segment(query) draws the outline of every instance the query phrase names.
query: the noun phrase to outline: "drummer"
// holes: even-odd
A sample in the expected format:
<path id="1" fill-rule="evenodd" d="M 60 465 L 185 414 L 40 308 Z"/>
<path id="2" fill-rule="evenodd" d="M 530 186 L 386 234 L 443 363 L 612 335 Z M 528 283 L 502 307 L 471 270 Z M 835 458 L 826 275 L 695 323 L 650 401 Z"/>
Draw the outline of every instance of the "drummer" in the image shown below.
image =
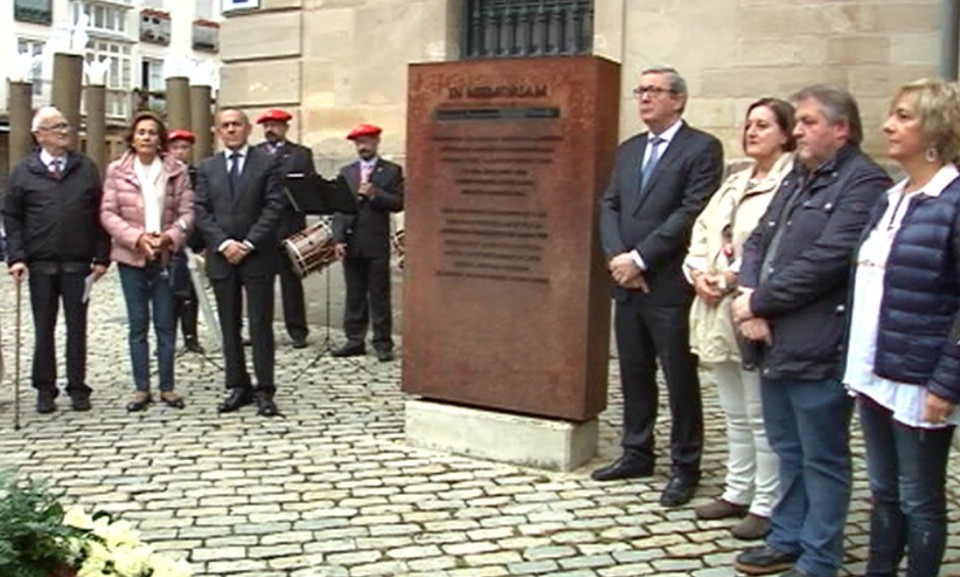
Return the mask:
<path id="1" fill-rule="evenodd" d="M 336 357 L 347 357 L 365 354 L 365 340 L 368 324 L 372 324 L 373 332 L 372 344 L 381 363 L 393 360 L 392 319 L 390 291 L 390 213 L 402 211 L 404 199 L 404 181 L 402 167 L 379 156 L 381 128 L 370 124 L 360 124 L 346 137 L 354 143 L 359 159 L 341 168 L 340 173 L 359 200 L 359 211 L 352 215 L 338 214 L 334 216 L 333 230 L 338 256 L 342 258 L 347 292 L 343 326 L 348 341 L 332 354 Z"/>
<path id="2" fill-rule="evenodd" d="M 289 141 L 287 135 L 292 115 L 285 110 L 271 109 L 258 116 L 257 121 L 262 127 L 265 140 L 255 146 L 269 154 L 280 157 L 282 175 L 293 174 L 311 175 L 316 173 L 312 152 L 309 148 Z M 301 277 L 286 259 L 279 274 L 285 324 L 293 348 L 298 349 L 307 347 L 308 328 L 307 324 L 304 292 Z M 306 216 L 289 206 L 284 210 L 278 230 L 279 242 L 306 229 Z"/>

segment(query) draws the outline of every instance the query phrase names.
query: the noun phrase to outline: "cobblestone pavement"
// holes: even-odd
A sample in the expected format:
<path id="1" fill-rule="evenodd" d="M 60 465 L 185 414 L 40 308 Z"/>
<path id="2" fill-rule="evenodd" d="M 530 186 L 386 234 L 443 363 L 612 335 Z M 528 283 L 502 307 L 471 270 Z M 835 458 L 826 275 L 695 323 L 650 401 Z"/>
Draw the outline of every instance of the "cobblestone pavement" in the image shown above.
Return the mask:
<path id="1" fill-rule="evenodd" d="M 727 522 L 697 522 L 690 508 L 665 510 L 656 503 L 668 471 L 663 453 L 654 480 L 600 484 L 589 480 L 589 470 L 617 455 L 617 429 L 621 411 L 615 367 L 611 376 L 610 408 L 602 415 L 600 452 L 592 463 L 573 473 L 544 472 L 430 452 L 405 446 L 398 363 L 379 364 L 371 356 L 356 363 L 323 357 L 297 384 L 293 377 L 314 358 L 316 350 L 292 351 L 278 324 L 278 403 L 286 418 L 269 420 L 256 417 L 251 407 L 232 415 L 218 415 L 214 407 L 222 394 L 221 372 L 195 354 L 178 359 L 178 385 L 189 405 L 183 412 L 152 405 L 144 414 L 127 414 L 123 408 L 131 389 L 125 335 L 125 310 L 114 270 L 94 290 L 90 319 L 89 383 L 96 389 L 91 413 L 71 413 L 63 396 L 54 415 L 36 415 L 32 390 L 24 386 L 24 426 L 18 433 L 12 429 L 12 386 L 14 291 L 5 274 L 0 283 L 0 310 L 8 375 L 0 394 L 0 464 L 18 466 L 31 477 L 49 479 L 68 501 L 113 512 L 134 523 L 153 546 L 188 556 L 198 574 L 269 577 L 454 576 L 548 575 L 556 577 L 608 577 L 643 575 L 717 577 L 734 575 L 730 561 L 743 544 L 729 536 Z M 723 423 L 714 392 L 706 386 L 707 448 L 703 483 L 695 505 L 720 493 L 724 460 Z M 862 573 L 866 542 L 868 500 L 860 439 L 857 433 L 856 483 L 847 541 L 849 575 Z M 950 476 L 952 541 L 942 575 L 960 575 L 960 532 L 958 498 L 960 471 L 954 466 Z M 24 290 L 24 375 L 28 374 L 32 340 L 27 296 Z M 668 422 L 660 423 L 657 438 L 665 440 Z M 311 338 L 315 346 L 324 336 L 316 328 Z"/>

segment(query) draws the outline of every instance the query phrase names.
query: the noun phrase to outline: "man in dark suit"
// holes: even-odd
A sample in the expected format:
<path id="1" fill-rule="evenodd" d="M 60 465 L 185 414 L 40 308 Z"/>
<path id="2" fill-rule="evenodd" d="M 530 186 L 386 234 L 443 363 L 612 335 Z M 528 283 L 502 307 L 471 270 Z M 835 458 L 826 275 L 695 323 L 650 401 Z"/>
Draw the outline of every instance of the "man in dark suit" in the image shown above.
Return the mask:
<path id="1" fill-rule="evenodd" d="M 316 173 L 312 152 L 309 148 L 289 141 L 286 136 L 292 116 L 286 111 L 278 109 L 271 109 L 257 117 L 257 123 L 263 126 L 265 141 L 255 147 L 279 158 L 281 175 L 294 174 L 310 175 Z M 306 317 L 304 290 L 301 277 L 296 273 L 289 259 L 285 259 L 279 273 L 284 317 L 287 332 L 291 339 L 293 348 L 298 349 L 308 346 L 306 340 L 309 333 Z M 307 228 L 305 214 L 297 211 L 288 203 L 281 218 L 278 230 L 278 239 L 280 243 L 288 237 Z"/>
<path id="2" fill-rule="evenodd" d="M 7 237 L 7 259 L 10 273 L 16 283 L 28 279 L 35 332 L 35 347 L 32 368 L 32 383 L 38 394 L 36 408 L 38 413 L 50 413 L 56 410 L 55 400 L 58 395 L 55 339 L 59 302 L 63 302 L 66 324 L 66 389 L 74 411 L 89 411 L 91 388 L 86 384 L 87 328 L 87 282 L 97 280 L 106 272 L 109 262 L 110 238 L 101 225 L 99 216 L 102 188 L 99 170 L 89 157 L 68 148 L 73 129 L 60 111 L 52 107 L 43 107 L 33 117 L 32 132 L 40 148 L 15 166 L 10 175 L 3 206 L 4 226 Z"/>
<path id="3" fill-rule="evenodd" d="M 603 247 L 614 283 L 615 325 L 624 401 L 623 454 L 615 463 L 592 472 L 596 481 L 652 476 L 654 468 L 654 428 L 658 409 L 657 360 L 664 372 L 672 418 L 671 443 L 672 475 L 660 499 L 662 506 L 680 507 L 691 499 L 699 482 L 703 440 L 703 419 L 696 357 L 690 352 L 688 316 L 694 294 L 681 269 L 693 223 L 721 182 L 723 168 L 722 147 L 717 139 L 686 124 L 681 118 L 687 101 L 686 84 L 674 68 L 655 68 L 644 71 L 634 92 L 639 101 L 639 115 L 649 131 L 630 138 L 619 147 L 612 177 L 601 201 L 600 227 Z"/>
<path id="4" fill-rule="evenodd" d="M 372 344 L 381 362 L 393 361 L 392 316 L 390 297 L 390 213 L 401 211 L 403 207 L 404 181 L 401 166 L 378 157 L 381 128 L 362 123 L 347 135 L 355 144 L 359 160 L 341 168 L 340 173 L 359 200 L 359 211 L 352 215 L 336 214 L 333 221 L 333 234 L 338 257 L 342 259 L 347 292 L 343 326 L 348 341 L 332 355 L 339 357 L 365 355 L 365 337 L 368 323 L 372 320 L 373 335 Z"/>
<path id="5" fill-rule="evenodd" d="M 208 278 L 212 279 L 223 337 L 226 385 L 231 394 L 219 405 L 220 412 L 231 412 L 255 401 L 258 406 L 258 414 L 269 417 L 279 414 L 274 402 L 275 384 L 274 380 L 275 346 L 273 329 L 274 279 L 282 259 L 276 240 L 277 228 L 286 203 L 281 181 L 278 158 L 247 144 L 251 126 L 247 116 L 239 109 L 223 109 L 217 116 L 216 130 L 226 150 L 201 162 L 197 169 L 195 200 L 196 223 L 206 242 Z M 252 343 L 257 386 L 253 388 L 246 367 L 241 334 L 243 294 L 246 290 L 248 321 Z"/>

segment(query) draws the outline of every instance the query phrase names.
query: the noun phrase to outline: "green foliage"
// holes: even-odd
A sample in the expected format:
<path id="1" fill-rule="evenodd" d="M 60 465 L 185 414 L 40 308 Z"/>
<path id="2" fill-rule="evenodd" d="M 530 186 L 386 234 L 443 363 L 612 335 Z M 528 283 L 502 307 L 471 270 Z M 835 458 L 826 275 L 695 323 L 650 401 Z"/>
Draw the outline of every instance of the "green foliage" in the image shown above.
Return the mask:
<path id="1" fill-rule="evenodd" d="M 77 531 L 62 524 L 64 511 L 46 484 L 34 481 L 19 481 L 14 473 L 9 471 L 0 471 L 0 575 L 7 577 L 48 577 L 54 569 L 65 563 L 69 564 L 73 555 L 68 544 L 68 537 L 75 535 Z"/>

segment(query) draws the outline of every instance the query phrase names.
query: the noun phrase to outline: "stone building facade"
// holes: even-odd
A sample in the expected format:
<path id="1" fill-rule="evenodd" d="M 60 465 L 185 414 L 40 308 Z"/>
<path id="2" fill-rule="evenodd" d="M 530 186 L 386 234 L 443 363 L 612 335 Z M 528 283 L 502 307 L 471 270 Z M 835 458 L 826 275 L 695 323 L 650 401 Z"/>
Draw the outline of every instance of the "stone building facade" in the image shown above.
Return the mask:
<path id="1" fill-rule="evenodd" d="M 482 5 L 513 9 L 521 5 L 557 6 L 575 2 L 589 6 L 590 52 L 621 63 L 620 139 L 626 138 L 642 129 L 631 92 L 642 69 L 660 64 L 677 67 L 688 80 L 691 97 L 685 118 L 692 124 L 717 135 L 724 142 L 726 159 L 734 161 L 741 157 L 740 134 L 746 106 L 760 96 L 786 96 L 807 84 L 829 82 L 851 89 L 861 103 L 868 152 L 882 154 L 881 125 L 894 90 L 904 82 L 937 74 L 941 0 L 259 0 L 255 9 L 227 12 L 221 30 L 221 89 L 218 103 L 245 108 L 252 116 L 270 107 L 282 107 L 294 114 L 290 137 L 312 148 L 319 171 L 328 176 L 355 156 L 345 134 L 358 122 L 372 122 L 384 127 L 382 153 L 403 164 L 406 148 L 407 64 L 464 58 L 474 9 Z M 328 294 L 319 274 L 307 279 L 310 321 L 326 324 L 322 303 Z M 343 289 L 339 265 L 332 266 L 333 325 L 339 327 Z M 394 272 L 394 329 L 402 327 L 400 273 Z M 253 140 L 263 137 L 255 128 Z"/>
<path id="2" fill-rule="evenodd" d="M 625 138 L 641 129 L 631 91 L 642 68 L 664 64 L 677 67 L 688 79 L 691 97 L 686 116 L 689 122 L 722 138 L 728 160 L 740 156 L 739 133 L 746 104 L 763 95 L 786 96 L 801 86 L 822 81 L 849 88 L 861 103 L 868 152 L 882 153 L 880 126 L 893 91 L 904 82 L 938 73 L 940 0 L 595 0 L 591 1 L 592 53 L 622 63 L 621 138 Z M 261 0 L 257 9 L 228 14 L 222 30 L 222 104 L 240 105 L 254 113 L 273 105 L 288 108 L 296 115 L 292 136 L 313 148 L 320 168 L 327 173 L 352 156 L 344 137 L 349 127 L 364 120 L 384 126 L 384 153 L 402 162 L 404 154 L 407 63 L 461 59 L 471 0 Z"/>

